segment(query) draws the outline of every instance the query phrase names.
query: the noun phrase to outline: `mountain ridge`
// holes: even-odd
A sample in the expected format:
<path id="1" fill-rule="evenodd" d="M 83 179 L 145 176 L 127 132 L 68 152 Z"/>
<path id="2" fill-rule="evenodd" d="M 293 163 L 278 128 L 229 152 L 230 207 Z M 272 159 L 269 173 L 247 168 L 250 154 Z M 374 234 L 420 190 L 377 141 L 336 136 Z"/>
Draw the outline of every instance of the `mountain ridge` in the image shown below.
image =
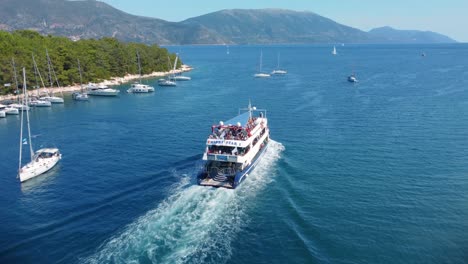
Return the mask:
<path id="1" fill-rule="evenodd" d="M 443 35 L 434 32 L 412 31 L 393 31 L 373 30 L 366 32 L 359 29 L 344 25 L 310 11 L 298 11 L 274 8 L 262 9 L 226 9 L 194 17 L 178 22 L 171 22 L 156 18 L 132 15 L 117 9 L 106 3 L 94 0 L 80 0 L 76 1 L 56 0 L 0 0 L 2 7 L 0 11 L 0 30 L 12 31 L 22 29 L 32 29 L 44 35 L 52 35 L 65 36 L 75 40 L 92 38 L 113 37 L 123 41 L 132 42 L 155 43 L 162 45 L 207 44 L 276 44 L 339 43 L 416 43 L 415 40 L 425 43 L 447 43 L 456 41 Z"/>

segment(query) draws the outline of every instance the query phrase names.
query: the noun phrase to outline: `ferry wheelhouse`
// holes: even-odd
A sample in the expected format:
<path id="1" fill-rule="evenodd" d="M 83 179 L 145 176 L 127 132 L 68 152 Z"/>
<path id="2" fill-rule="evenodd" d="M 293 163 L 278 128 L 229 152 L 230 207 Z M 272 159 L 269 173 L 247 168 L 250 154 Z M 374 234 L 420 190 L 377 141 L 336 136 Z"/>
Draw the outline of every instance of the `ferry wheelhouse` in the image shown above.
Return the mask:
<path id="1" fill-rule="evenodd" d="M 268 122 L 265 109 L 257 109 L 249 104 L 248 108 L 243 109 L 239 109 L 239 115 L 225 122 L 221 122 L 217 125 L 212 125 L 212 132 L 206 142 L 206 149 L 204 153 L 203 158 L 206 162 L 202 171 L 198 177 L 198 181 L 199 185 L 206 186 L 221 187 L 233 189 L 237 187 L 241 182 L 245 180 L 258 163 L 268 146 L 269 138 L 269 133 Z M 241 114 L 241 110 L 246 112 Z"/>

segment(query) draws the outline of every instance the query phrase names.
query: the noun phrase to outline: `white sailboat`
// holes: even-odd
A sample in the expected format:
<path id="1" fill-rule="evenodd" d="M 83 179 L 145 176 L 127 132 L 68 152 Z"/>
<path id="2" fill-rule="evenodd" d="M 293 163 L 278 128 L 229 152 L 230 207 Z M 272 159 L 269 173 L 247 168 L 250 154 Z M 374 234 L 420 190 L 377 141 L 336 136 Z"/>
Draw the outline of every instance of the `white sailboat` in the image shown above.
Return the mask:
<path id="1" fill-rule="evenodd" d="M 168 86 L 172 87 L 177 85 L 175 80 L 173 78 L 171 81 L 171 76 L 170 76 L 166 78 L 162 78 L 158 80 L 158 85 L 161 86 Z M 177 59 L 177 55 L 176 57 L 174 67 L 170 74 L 172 75 L 174 72 L 176 67 Z M 171 62 L 169 56 L 168 59 L 169 69 L 173 68 L 172 67 Z"/>
<path id="2" fill-rule="evenodd" d="M 267 78 L 271 76 L 270 74 L 262 72 L 262 62 L 263 52 L 261 51 L 260 55 L 259 72 L 255 74 L 254 75 L 255 78 Z"/>
<path id="3" fill-rule="evenodd" d="M 139 54 L 137 51 L 137 57 L 139 72 L 139 82 L 132 84 L 130 88 L 126 91 L 129 93 L 145 93 L 154 92 L 154 87 L 144 84 L 142 84 L 141 64 Z"/>
<path id="4" fill-rule="evenodd" d="M 287 71 L 280 68 L 280 53 L 278 53 L 277 58 L 277 68 L 274 70 L 273 70 L 271 74 L 276 75 L 282 75 L 287 74 Z"/>
<path id="5" fill-rule="evenodd" d="M 332 55 L 337 55 L 337 53 L 336 46 L 334 46 L 332 51 Z"/>
<path id="6" fill-rule="evenodd" d="M 176 57 L 173 69 L 173 74 L 171 75 L 169 79 L 172 81 L 187 81 L 191 80 L 191 77 L 185 76 L 184 77 L 181 73 L 177 74 L 175 73 L 176 71 L 177 64 L 178 58 L 178 54 L 176 54 Z"/>
<path id="7" fill-rule="evenodd" d="M 54 83 L 53 78 L 54 76 L 55 81 L 56 81 L 59 88 L 60 88 L 60 83 L 59 85 L 58 79 L 53 68 L 51 60 L 47 49 L 46 50 L 46 54 L 48 66 L 49 74 L 50 87 L 52 88 Z M 47 90 L 46 91 L 46 95 L 40 98 L 40 99 L 44 100 L 49 101 L 54 104 L 59 104 L 64 103 L 63 95 L 62 93 L 62 97 L 58 97 L 53 95 L 53 91 L 50 96 Z"/>
<path id="8" fill-rule="evenodd" d="M 18 82 L 17 76 L 15 62 L 13 57 L 12 60 L 12 65 L 14 73 L 15 82 L 16 86 L 17 100 L 17 102 L 9 105 L 5 110 L 6 114 L 14 115 L 18 115 L 19 113 L 19 111 L 29 111 L 30 109 L 26 102 L 24 104 L 20 102 L 18 87 L 19 87 Z"/>
<path id="9" fill-rule="evenodd" d="M 89 100 L 88 94 L 83 90 L 82 77 L 82 73 L 79 59 L 77 59 L 78 66 L 80 79 L 80 92 L 74 92 L 72 95 L 73 99 L 79 101 L 85 101 Z"/>
<path id="10" fill-rule="evenodd" d="M 40 99 L 39 96 L 38 88 L 39 88 L 37 77 L 39 75 L 41 82 L 43 87 L 45 87 L 43 80 L 36 63 L 34 55 L 32 53 L 33 67 L 34 65 L 36 84 L 36 98 L 31 98 L 29 101 L 29 106 L 40 107 L 51 107 L 51 102 L 49 101 Z"/>
<path id="11" fill-rule="evenodd" d="M 21 183 L 25 181 L 40 175 L 48 171 L 54 167 L 58 162 L 61 158 L 61 154 L 57 148 L 44 148 L 34 152 L 32 145 L 31 130 L 30 131 L 29 113 L 30 112 L 26 111 L 26 121 L 28 137 L 29 141 L 25 138 L 23 138 L 23 134 L 24 112 L 22 112 L 21 117 L 19 160 L 18 175 Z M 31 161 L 22 167 L 22 151 L 23 145 L 29 145 Z M 26 77 L 25 70 L 23 67 L 23 101 L 26 102 L 28 98 L 26 90 Z"/>

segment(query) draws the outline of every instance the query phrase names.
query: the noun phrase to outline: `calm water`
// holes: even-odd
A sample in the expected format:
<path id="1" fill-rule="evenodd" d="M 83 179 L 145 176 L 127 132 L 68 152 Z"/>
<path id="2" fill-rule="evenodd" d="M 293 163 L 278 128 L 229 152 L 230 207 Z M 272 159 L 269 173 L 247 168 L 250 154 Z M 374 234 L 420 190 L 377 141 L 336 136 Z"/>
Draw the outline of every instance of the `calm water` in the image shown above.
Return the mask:
<path id="1" fill-rule="evenodd" d="M 36 148 L 55 145 L 61 149 L 63 158 L 59 165 L 46 175 L 22 184 L 16 178 L 19 135 L 19 120 L 15 116 L 0 120 L 0 263 L 468 263 L 468 45 L 432 46 L 347 46 L 338 47 L 338 56 L 331 56 L 331 46 L 267 46 L 231 47 L 228 56 L 225 47 L 169 47 L 172 51 L 180 53 L 185 63 L 196 67 L 190 74 L 192 81 L 179 84 L 176 88 L 158 88 L 155 94 L 135 95 L 124 93 L 125 85 L 119 98 L 93 98 L 88 102 L 74 102 L 68 97 L 64 105 L 31 110 L 33 142 Z M 268 109 L 273 142 L 258 168 L 236 191 L 195 186 L 195 178 L 210 126 L 237 114 L 237 108 L 246 106 L 250 98 L 257 107 Z M 281 65 L 289 71 L 289 75 L 267 79 L 252 79 L 262 48 L 264 70 L 275 68 L 277 52 L 281 52 Z M 354 85 L 346 82 L 346 76 L 355 71 L 360 82 Z"/>

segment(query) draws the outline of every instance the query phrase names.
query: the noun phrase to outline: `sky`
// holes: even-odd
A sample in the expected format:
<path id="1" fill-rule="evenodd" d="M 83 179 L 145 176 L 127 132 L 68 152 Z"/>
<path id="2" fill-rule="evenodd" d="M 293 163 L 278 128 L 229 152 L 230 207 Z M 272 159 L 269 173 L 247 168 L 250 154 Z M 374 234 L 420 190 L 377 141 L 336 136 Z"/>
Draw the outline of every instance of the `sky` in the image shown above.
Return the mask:
<path id="1" fill-rule="evenodd" d="M 339 23 L 366 31 L 376 27 L 389 26 L 400 29 L 429 30 L 443 34 L 461 42 L 468 42 L 468 0 L 389 0 L 385 1 L 373 0 L 174 0 L 170 1 L 150 0 L 98 0 L 107 3 L 125 12 L 136 15 L 158 18 L 169 21 L 176 22 L 224 9 L 245 9 L 278 8 L 299 11 L 310 11 L 331 19 Z"/>

